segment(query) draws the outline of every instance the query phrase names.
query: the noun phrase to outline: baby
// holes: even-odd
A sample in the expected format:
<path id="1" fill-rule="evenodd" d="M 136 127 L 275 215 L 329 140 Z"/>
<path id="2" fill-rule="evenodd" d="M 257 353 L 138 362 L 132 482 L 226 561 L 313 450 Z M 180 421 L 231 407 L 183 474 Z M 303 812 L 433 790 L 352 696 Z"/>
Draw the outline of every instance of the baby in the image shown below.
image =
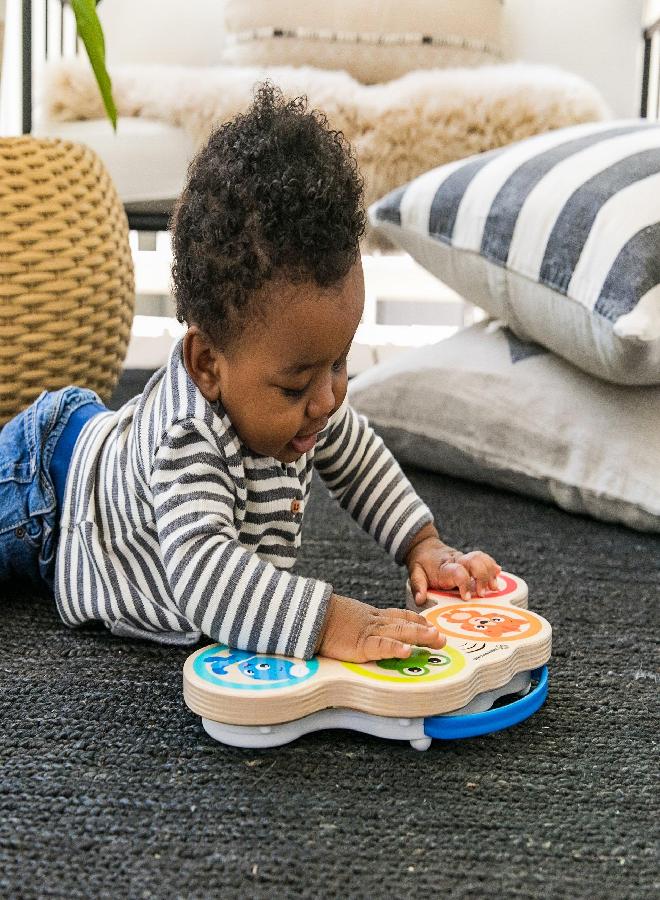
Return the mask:
<path id="1" fill-rule="evenodd" d="M 0 432 L 0 578 L 26 574 L 52 586 L 61 618 L 71 627 L 91 619 L 103 621 L 114 634 L 188 646 L 204 635 L 239 649 L 308 658 L 316 653 L 354 662 L 411 655 L 413 645 L 441 648 L 445 638 L 417 612 L 380 608 L 335 593 L 330 583 L 289 573 L 300 545 L 303 518 L 314 468 L 339 504 L 408 572 L 417 604 L 424 603 L 428 587 L 459 588 L 463 600 L 495 587 L 500 567 L 484 552 L 462 553 L 442 543 L 430 513 L 378 436 L 347 402 L 347 357 L 363 311 L 364 289 L 358 242 L 365 227 L 361 178 L 345 139 L 301 99 L 288 101 L 269 83 L 261 85 L 249 110 L 216 130 L 194 160 L 173 220 L 173 278 L 178 318 L 188 329 L 140 395 L 115 412 L 106 410 L 93 392 L 75 387 L 44 393 Z"/>

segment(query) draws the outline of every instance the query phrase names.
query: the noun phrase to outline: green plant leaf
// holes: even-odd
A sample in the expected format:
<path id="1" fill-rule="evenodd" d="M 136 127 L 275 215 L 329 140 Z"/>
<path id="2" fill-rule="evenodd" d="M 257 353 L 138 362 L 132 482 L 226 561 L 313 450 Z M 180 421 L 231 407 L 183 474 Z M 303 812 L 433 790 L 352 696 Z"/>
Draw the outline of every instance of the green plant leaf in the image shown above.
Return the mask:
<path id="1" fill-rule="evenodd" d="M 105 45 L 102 27 L 96 11 L 96 0 L 69 0 L 75 16 L 77 30 L 87 52 L 101 95 L 107 115 L 115 131 L 117 127 L 117 112 L 112 93 L 112 85 L 105 63 Z"/>

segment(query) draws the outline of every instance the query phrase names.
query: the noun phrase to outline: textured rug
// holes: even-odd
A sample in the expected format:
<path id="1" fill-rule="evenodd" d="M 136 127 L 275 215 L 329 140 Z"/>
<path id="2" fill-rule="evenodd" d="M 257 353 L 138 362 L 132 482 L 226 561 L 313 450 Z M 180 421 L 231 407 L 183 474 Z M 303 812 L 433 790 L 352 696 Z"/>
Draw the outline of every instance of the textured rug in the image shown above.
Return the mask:
<path id="1" fill-rule="evenodd" d="M 438 742 L 421 754 L 408 745 L 344 731 L 317 733 L 275 750 L 253 751 L 228 748 L 212 741 L 182 702 L 181 669 L 187 652 L 114 638 L 100 626 L 71 631 L 61 624 L 50 599 L 19 583 L 1 586 L 0 897 L 120 897 L 141 898 L 442 896 L 466 898 L 649 898 L 659 896 L 657 796 L 658 670 L 653 638 L 660 591 L 660 539 L 594 521 L 516 495 L 416 470 L 407 473 L 433 510 L 446 540 L 459 547 L 488 549 L 507 569 L 523 576 L 530 586 L 530 606 L 552 621 L 555 634 L 548 703 L 530 719 L 508 731 L 466 741 Z M 404 574 L 332 501 L 318 482 L 307 511 L 299 572 L 327 577 L 341 592 L 385 606 L 402 603 Z M 115 404 L 139 390 L 144 379 L 123 380 Z"/>

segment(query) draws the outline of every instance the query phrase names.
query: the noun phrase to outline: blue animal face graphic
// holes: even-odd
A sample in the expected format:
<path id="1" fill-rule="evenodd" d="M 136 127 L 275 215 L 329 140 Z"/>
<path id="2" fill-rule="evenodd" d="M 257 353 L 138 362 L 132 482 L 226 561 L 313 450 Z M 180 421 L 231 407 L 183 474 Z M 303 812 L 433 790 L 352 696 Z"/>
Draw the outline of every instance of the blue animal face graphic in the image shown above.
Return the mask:
<path id="1" fill-rule="evenodd" d="M 259 681 L 278 681 L 294 679 L 307 673 L 307 667 L 291 660 L 265 656 L 255 655 L 246 651 L 232 650 L 228 656 L 210 656 L 205 658 L 215 675 L 226 675 L 230 666 L 234 667 L 249 678 Z"/>
<path id="2" fill-rule="evenodd" d="M 308 678 L 318 669 L 318 662 L 314 660 L 305 662 L 216 646 L 209 649 L 208 654 L 203 654 L 199 659 L 202 668 L 197 670 L 199 674 L 213 681 L 236 687 L 250 688 L 250 681 L 254 688 L 266 688 L 290 686 Z M 249 679 L 247 684 L 243 679 Z"/>

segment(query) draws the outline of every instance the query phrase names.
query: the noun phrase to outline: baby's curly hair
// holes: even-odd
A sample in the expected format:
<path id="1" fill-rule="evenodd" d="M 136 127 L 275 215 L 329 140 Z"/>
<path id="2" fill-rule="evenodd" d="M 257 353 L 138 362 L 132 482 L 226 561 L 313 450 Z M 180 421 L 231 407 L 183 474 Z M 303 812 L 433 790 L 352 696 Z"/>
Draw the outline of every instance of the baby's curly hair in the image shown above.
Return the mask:
<path id="1" fill-rule="evenodd" d="M 341 282 L 356 261 L 365 224 L 363 184 L 354 155 L 342 133 L 331 129 L 323 112 L 309 111 L 306 97 L 286 100 L 281 91 L 268 81 L 257 86 L 254 101 L 247 112 L 218 127 L 190 165 L 187 184 L 173 212 L 173 279 L 178 321 L 197 325 L 218 347 L 225 348 L 240 331 L 245 322 L 260 312 L 251 301 L 256 291 L 271 279 L 282 278 L 299 283 L 311 279 L 320 287 L 331 287 Z"/>

